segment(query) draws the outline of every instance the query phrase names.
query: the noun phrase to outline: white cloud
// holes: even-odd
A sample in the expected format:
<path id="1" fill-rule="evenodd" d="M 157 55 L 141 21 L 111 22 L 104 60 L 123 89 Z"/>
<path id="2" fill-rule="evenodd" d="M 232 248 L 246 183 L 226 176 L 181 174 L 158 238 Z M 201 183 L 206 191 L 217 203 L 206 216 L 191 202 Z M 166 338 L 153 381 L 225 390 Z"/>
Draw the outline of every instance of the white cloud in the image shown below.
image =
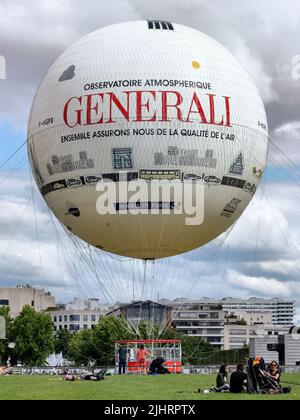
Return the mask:
<path id="1" fill-rule="evenodd" d="M 299 179 L 300 169 L 298 168 L 293 169 L 293 165 L 296 165 L 300 163 L 299 143 L 300 139 L 300 121 L 295 121 L 286 123 L 278 127 L 274 132 L 271 139 L 275 146 L 276 147 L 271 146 L 272 154 L 272 159 L 273 165 L 278 166 L 282 166 L 289 165 L 291 169 L 290 170 L 291 175 Z M 294 175 L 297 169 L 298 174 Z"/>
<path id="2" fill-rule="evenodd" d="M 236 287 L 240 289 L 248 291 L 248 292 L 263 295 L 269 297 L 279 296 L 284 298 L 290 297 L 292 291 L 288 285 L 281 282 L 275 279 L 264 277 L 252 277 L 246 276 L 241 273 L 234 272 L 231 269 L 228 273 L 228 280 L 232 287 Z"/>

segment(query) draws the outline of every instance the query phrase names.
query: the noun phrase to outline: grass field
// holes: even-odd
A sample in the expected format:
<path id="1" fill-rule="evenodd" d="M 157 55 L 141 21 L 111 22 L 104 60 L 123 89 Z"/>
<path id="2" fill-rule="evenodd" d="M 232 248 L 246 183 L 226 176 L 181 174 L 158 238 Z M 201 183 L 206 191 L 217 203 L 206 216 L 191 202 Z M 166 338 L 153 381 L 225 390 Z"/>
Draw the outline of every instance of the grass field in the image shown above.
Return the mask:
<path id="1" fill-rule="evenodd" d="M 128 400 L 132 399 L 139 400 L 199 400 L 203 399 L 212 400 L 225 400 L 230 399 L 249 400 L 253 399 L 266 400 L 300 400 L 300 374 L 287 374 L 282 376 L 283 385 L 289 384 L 293 387 L 291 394 L 269 395 L 249 395 L 245 394 L 239 395 L 214 393 L 206 394 L 200 394 L 196 392 L 198 388 L 204 389 L 214 385 L 215 375 L 179 375 L 157 376 L 111 376 L 100 382 L 81 381 L 71 382 L 64 382 L 60 377 L 38 376 L 12 376 L 0 377 L 0 400 L 15 400 L 17 399 L 28 400 Z"/>

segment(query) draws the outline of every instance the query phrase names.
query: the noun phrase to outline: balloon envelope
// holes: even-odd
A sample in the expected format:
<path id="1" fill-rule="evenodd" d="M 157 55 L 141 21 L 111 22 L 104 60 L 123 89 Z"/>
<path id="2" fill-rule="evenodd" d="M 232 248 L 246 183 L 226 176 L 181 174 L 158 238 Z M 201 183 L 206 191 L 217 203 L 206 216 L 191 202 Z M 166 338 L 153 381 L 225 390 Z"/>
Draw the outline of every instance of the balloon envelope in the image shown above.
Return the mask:
<path id="1" fill-rule="evenodd" d="M 185 252 L 209 242 L 227 229 L 237 220 L 253 197 L 266 164 L 267 148 L 267 123 L 263 103 L 250 77 L 235 57 L 223 46 L 210 37 L 196 30 L 177 24 L 159 21 L 136 21 L 109 26 L 87 35 L 65 51 L 53 64 L 40 85 L 34 100 L 28 124 L 28 147 L 31 166 L 38 186 L 48 205 L 60 222 L 76 235 L 92 245 L 117 254 L 146 259 L 160 258 Z M 162 181 L 175 184 L 169 196 L 148 194 L 144 199 L 138 193 L 138 181 L 148 186 Z M 191 196 L 200 216 L 197 223 L 186 220 L 192 213 L 184 208 Z M 198 184 L 200 193 L 189 192 L 184 197 L 184 189 Z M 131 189 L 131 195 L 124 196 L 123 192 Z"/>

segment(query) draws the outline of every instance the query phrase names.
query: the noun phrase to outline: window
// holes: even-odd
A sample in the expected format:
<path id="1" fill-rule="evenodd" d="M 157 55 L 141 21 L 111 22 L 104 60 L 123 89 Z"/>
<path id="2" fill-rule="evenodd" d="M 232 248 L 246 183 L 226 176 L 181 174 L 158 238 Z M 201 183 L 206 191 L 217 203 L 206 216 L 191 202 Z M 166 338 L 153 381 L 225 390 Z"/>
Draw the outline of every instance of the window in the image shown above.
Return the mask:
<path id="1" fill-rule="evenodd" d="M 83 322 L 88 322 L 88 315 L 84 314 L 83 317 Z"/>
<path id="2" fill-rule="evenodd" d="M 212 334 L 221 335 L 221 329 L 207 329 L 207 334 Z"/>
<path id="3" fill-rule="evenodd" d="M 179 318 L 183 318 L 190 319 L 197 318 L 197 313 L 195 312 L 182 312 L 179 314 Z"/>
<path id="4" fill-rule="evenodd" d="M 220 341 L 220 337 L 207 337 L 207 341 L 211 343 L 219 343 Z"/>
<path id="5" fill-rule="evenodd" d="M 53 319 L 53 320 L 56 324 L 57 320 L 57 316 L 54 316 Z"/>
<path id="6" fill-rule="evenodd" d="M 83 329 L 88 329 L 88 325 L 86 324 L 84 324 L 83 327 Z"/>
<path id="7" fill-rule="evenodd" d="M 34 301 L 31 301 L 31 306 L 34 307 L 35 303 Z"/>
<path id="8" fill-rule="evenodd" d="M 59 330 L 62 330 L 62 325 L 59 325 Z"/>
<path id="9" fill-rule="evenodd" d="M 267 350 L 270 351 L 278 351 L 278 344 L 274 343 L 275 344 L 267 344 Z"/>
<path id="10" fill-rule="evenodd" d="M 232 337 L 231 339 L 230 337 L 230 343 L 237 343 L 235 344 L 240 343 L 244 344 L 246 343 L 246 339 L 241 337 L 241 338 L 236 337 Z"/>
<path id="11" fill-rule="evenodd" d="M 0 305 L 4 305 L 9 306 L 9 300 L 4 299 L 0 299 Z"/>
<path id="12" fill-rule="evenodd" d="M 62 316 L 60 314 L 59 318 L 59 322 L 62 322 Z"/>
<path id="13" fill-rule="evenodd" d="M 219 317 L 219 316 L 218 312 L 211 312 L 210 315 L 210 319 L 218 319 Z"/>
<path id="14" fill-rule="evenodd" d="M 96 320 L 96 315 L 91 315 L 91 322 L 95 322 Z"/>
<path id="15" fill-rule="evenodd" d="M 69 330 L 72 331 L 79 331 L 80 330 L 80 326 L 75 324 L 70 324 L 70 326 Z"/>
<path id="16" fill-rule="evenodd" d="M 230 336 L 245 335 L 247 335 L 247 331 L 242 329 L 233 329 L 235 330 L 230 330 L 229 333 Z"/>
<path id="17" fill-rule="evenodd" d="M 64 315 L 64 322 L 67 322 L 68 320 L 68 319 L 67 315 Z"/>
<path id="18" fill-rule="evenodd" d="M 80 315 L 70 315 L 70 322 L 79 321 L 80 321 Z"/>

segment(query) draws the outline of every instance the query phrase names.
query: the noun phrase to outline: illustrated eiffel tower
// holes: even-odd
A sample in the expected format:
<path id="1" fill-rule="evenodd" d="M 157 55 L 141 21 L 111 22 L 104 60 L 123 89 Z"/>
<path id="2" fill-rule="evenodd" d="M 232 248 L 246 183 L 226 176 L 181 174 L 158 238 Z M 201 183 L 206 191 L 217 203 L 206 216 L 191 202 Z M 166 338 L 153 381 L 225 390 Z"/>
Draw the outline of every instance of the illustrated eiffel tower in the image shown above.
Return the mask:
<path id="1" fill-rule="evenodd" d="M 241 151 L 237 157 L 234 163 L 231 165 L 230 170 L 229 172 L 235 174 L 241 175 L 243 172 L 244 167 L 243 162 L 243 156 Z"/>

